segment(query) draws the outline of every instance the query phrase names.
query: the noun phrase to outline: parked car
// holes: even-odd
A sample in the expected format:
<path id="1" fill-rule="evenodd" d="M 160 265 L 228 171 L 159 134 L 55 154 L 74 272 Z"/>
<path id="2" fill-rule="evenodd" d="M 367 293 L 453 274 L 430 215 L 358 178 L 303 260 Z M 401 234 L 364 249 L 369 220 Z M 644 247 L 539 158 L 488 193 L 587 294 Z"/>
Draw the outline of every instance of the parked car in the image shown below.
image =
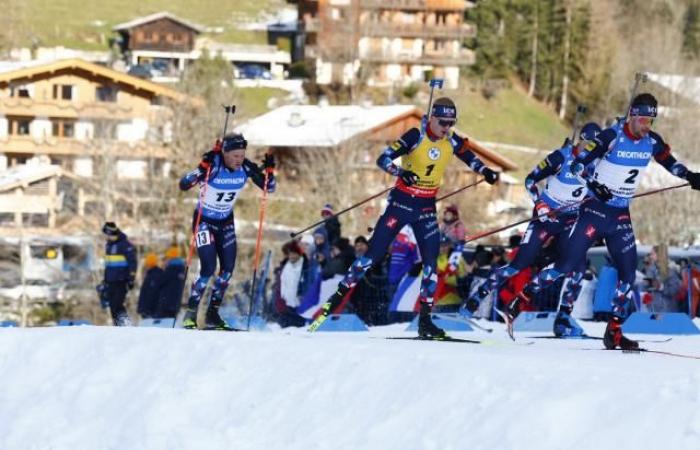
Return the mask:
<path id="1" fill-rule="evenodd" d="M 245 79 L 263 79 L 268 80 L 272 79 L 271 73 L 268 69 L 263 66 L 255 64 L 245 64 L 245 65 L 236 66 L 235 73 L 236 78 Z"/>

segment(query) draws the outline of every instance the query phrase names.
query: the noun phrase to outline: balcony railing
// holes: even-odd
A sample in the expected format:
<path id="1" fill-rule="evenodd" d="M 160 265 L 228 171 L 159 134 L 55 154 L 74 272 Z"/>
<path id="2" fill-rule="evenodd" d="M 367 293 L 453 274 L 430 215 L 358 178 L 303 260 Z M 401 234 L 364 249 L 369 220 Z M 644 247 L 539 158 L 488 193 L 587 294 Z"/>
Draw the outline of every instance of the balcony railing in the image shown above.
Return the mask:
<path id="1" fill-rule="evenodd" d="M 375 37 L 401 37 L 424 38 L 443 38 L 464 39 L 476 36 L 476 26 L 469 24 L 452 25 L 440 24 L 431 25 L 415 24 L 398 24 L 382 22 L 368 22 L 361 24 L 360 28 L 362 36 Z"/>
<path id="2" fill-rule="evenodd" d="M 132 143 L 114 140 L 105 140 L 103 144 L 97 140 L 80 140 L 73 138 L 64 138 L 48 137 L 44 139 L 39 139 L 29 136 L 18 136 L 10 135 L 0 140 L 0 153 L 34 154 L 55 155 L 76 156 L 99 155 L 108 153 L 122 157 L 149 158 L 147 157 L 164 158 L 170 156 L 171 152 L 166 146 L 143 141 Z"/>
<path id="3" fill-rule="evenodd" d="M 458 0 L 360 0 L 360 7 L 366 9 L 401 10 L 422 10 L 461 11 L 468 7 L 467 2 Z"/>
<path id="4" fill-rule="evenodd" d="M 376 50 L 371 50 L 360 56 L 361 60 L 370 62 L 387 63 L 422 64 L 449 65 L 471 65 L 475 63 L 475 55 L 473 51 L 466 49 L 461 49 L 457 54 L 444 52 L 427 52 L 419 56 L 413 52 L 408 51 L 404 52 L 396 52 Z"/>
<path id="5" fill-rule="evenodd" d="M 89 117 L 128 120 L 134 117 L 135 113 L 133 108 L 116 102 L 84 102 L 62 101 L 57 100 L 53 101 L 45 101 L 28 98 L 19 99 L 11 98 L 0 99 L 0 110 L 7 115 L 56 117 L 69 118 Z"/>

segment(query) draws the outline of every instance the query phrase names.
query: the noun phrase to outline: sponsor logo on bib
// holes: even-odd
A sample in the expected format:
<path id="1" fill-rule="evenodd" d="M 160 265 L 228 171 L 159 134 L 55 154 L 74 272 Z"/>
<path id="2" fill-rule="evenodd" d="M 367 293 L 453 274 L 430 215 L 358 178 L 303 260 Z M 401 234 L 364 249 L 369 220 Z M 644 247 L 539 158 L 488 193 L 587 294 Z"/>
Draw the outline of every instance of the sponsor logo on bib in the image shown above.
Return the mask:
<path id="1" fill-rule="evenodd" d="M 428 157 L 432 160 L 434 161 L 439 159 L 441 154 L 440 150 L 436 147 L 433 147 L 429 149 L 428 153 Z"/>

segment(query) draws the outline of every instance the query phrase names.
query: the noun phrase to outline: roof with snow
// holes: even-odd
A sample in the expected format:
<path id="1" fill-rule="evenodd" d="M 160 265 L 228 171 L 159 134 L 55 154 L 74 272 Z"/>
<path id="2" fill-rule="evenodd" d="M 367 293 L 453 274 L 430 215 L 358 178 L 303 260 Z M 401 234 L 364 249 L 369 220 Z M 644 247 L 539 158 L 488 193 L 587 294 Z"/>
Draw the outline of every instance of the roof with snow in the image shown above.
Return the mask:
<path id="1" fill-rule="evenodd" d="M 412 115 L 420 115 L 419 109 L 412 105 L 370 106 L 346 105 L 330 105 L 326 106 L 310 105 L 286 105 L 259 116 L 237 127 L 236 131 L 243 133 L 250 144 L 254 146 L 271 147 L 334 147 L 350 139 L 383 127 L 385 125 L 398 119 Z"/>
<path id="2" fill-rule="evenodd" d="M 111 69 L 107 67 L 77 58 L 70 58 L 53 61 L 24 61 L 20 62 L 8 61 L 0 61 L 0 84 L 13 82 L 28 81 L 37 78 L 49 76 L 60 70 L 77 70 L 88 73 L 94 76 L 100 76 L 153 94 L 180 100 L 186 98 L 180 92 L 165 86 Z"/>
<path id="3" fill-rule="evenodd" d="M 130 29 L 150 22 L 165 18 L 181 24 L 199 33 L 205 32 L 205 27 L 182 19 L 167 11 L 162 11 L 156 13 L 134 19 L 130 21 L 119 24 L 113 27 L 113 31 L 121 31 Z"/>
<path id="4" fill-rule="evenodd" d="M 700 77 L 692 77 L 681 75 L 665 74 L 647 73 L 648 78 L 652 81 L 674 93 L 698 104 L 700 104 Z"/>
<path id="5" fill-rule="evenodd" d="M 13 167 L 0 172 L 0 192 L 4 192 L 19 187 L 25 187 L 32 183 L 61 174 L 61 168 L 57 165 L 36 165 L 26 164 Z"/>

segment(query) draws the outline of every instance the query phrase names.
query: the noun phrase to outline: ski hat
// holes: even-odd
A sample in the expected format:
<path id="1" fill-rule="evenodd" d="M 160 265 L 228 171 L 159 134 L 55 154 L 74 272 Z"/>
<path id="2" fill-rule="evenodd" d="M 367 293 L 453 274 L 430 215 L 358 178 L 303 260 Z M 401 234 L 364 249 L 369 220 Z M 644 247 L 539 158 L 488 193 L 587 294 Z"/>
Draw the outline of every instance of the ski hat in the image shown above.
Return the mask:
<path id="1" fill-rule="evenodd" d="M 149 269 L 157 266 L 158 264 L 158 256 L 154 253 L 150 252 L 152 253 L 147 253 L 144 258 L 144 266 Z"/>
<path id="2" fill-rule="evenodd" d="M 312 246 L 315 245 L 314 239 L 312 235 L 307 234 L 303 235 L 300 242 L 308 246 Z"/>
<path id="3" fill-rule="evenodd" d="M 326 203 L 321 210 L 321 214 L 327 213 L 331 215 L 335 214 L 332 206 L 330 203 Z"/>
<path id="4" fill-rule="evenodd" d="M 283 252 L 286 254 L 292 252 L 296 253 L 300 255 L 304 255 L 304 251 L 300 245 L 296 240 L 294 240 L 287 242 L 283 247 Z"/>
<path id="5" fill-rule="evenodd" d="M 457 120 L 457 110 L 455 105 L 453 101 L 447 97 L 442 97 L 435 100 L 432 106 L 431 112 L 431 116 L 438 118 L 447 119 Z"/>
<path id="6" fill-rule="evenodd" d="M 643 93 L 638 95 L 634 98 L 630 107 L 629 114 L 631 116 L 643 116 L 655 118 L 657 115 L 657 108 L 658 104 L 656 98 L 652 94 L 648 93 Z"/>
<path id="7" fill-rule="evenodd" d="M 361 235 L 355 238 L 357 239 L 354 240 L 354 244 L 363 243 L 366 245 L 368 245 L 368 240 L 365 238 L 366 237 Z"/>
<path id="8" fill-rule="evenodd" d="M 106 235 L 109 236 L 118 236 L 120 232 L 119 228 L 117 226 L 114 222 L 105 222 L 102 228 L 102 232 Z"/>
<path id="9" fill-rule="evenodd" d="M 453 214 L 456 217 L 454 218 L 459 218 L 459 212 L 456 205 L 452 204 L 451 204 L 446 207 L 445 212 L 449 212 Z"/>
<path id="10" fill-rule="evenodd" d="M 222 146 L 222 150 L 225 152 L 238 149 L 247 149 L 247 142 L 242 134 L 235 133 L 231 133 L 226 135 L 223 140 Z"/>
<path id="11" fill-rule="evenodd" d="M 165 253 L 165 257 L 168 259 L 174 259 L 179 257 L 180 255 L 179 247 L 173 246 L 169 248 L 168 248 Z"/>

